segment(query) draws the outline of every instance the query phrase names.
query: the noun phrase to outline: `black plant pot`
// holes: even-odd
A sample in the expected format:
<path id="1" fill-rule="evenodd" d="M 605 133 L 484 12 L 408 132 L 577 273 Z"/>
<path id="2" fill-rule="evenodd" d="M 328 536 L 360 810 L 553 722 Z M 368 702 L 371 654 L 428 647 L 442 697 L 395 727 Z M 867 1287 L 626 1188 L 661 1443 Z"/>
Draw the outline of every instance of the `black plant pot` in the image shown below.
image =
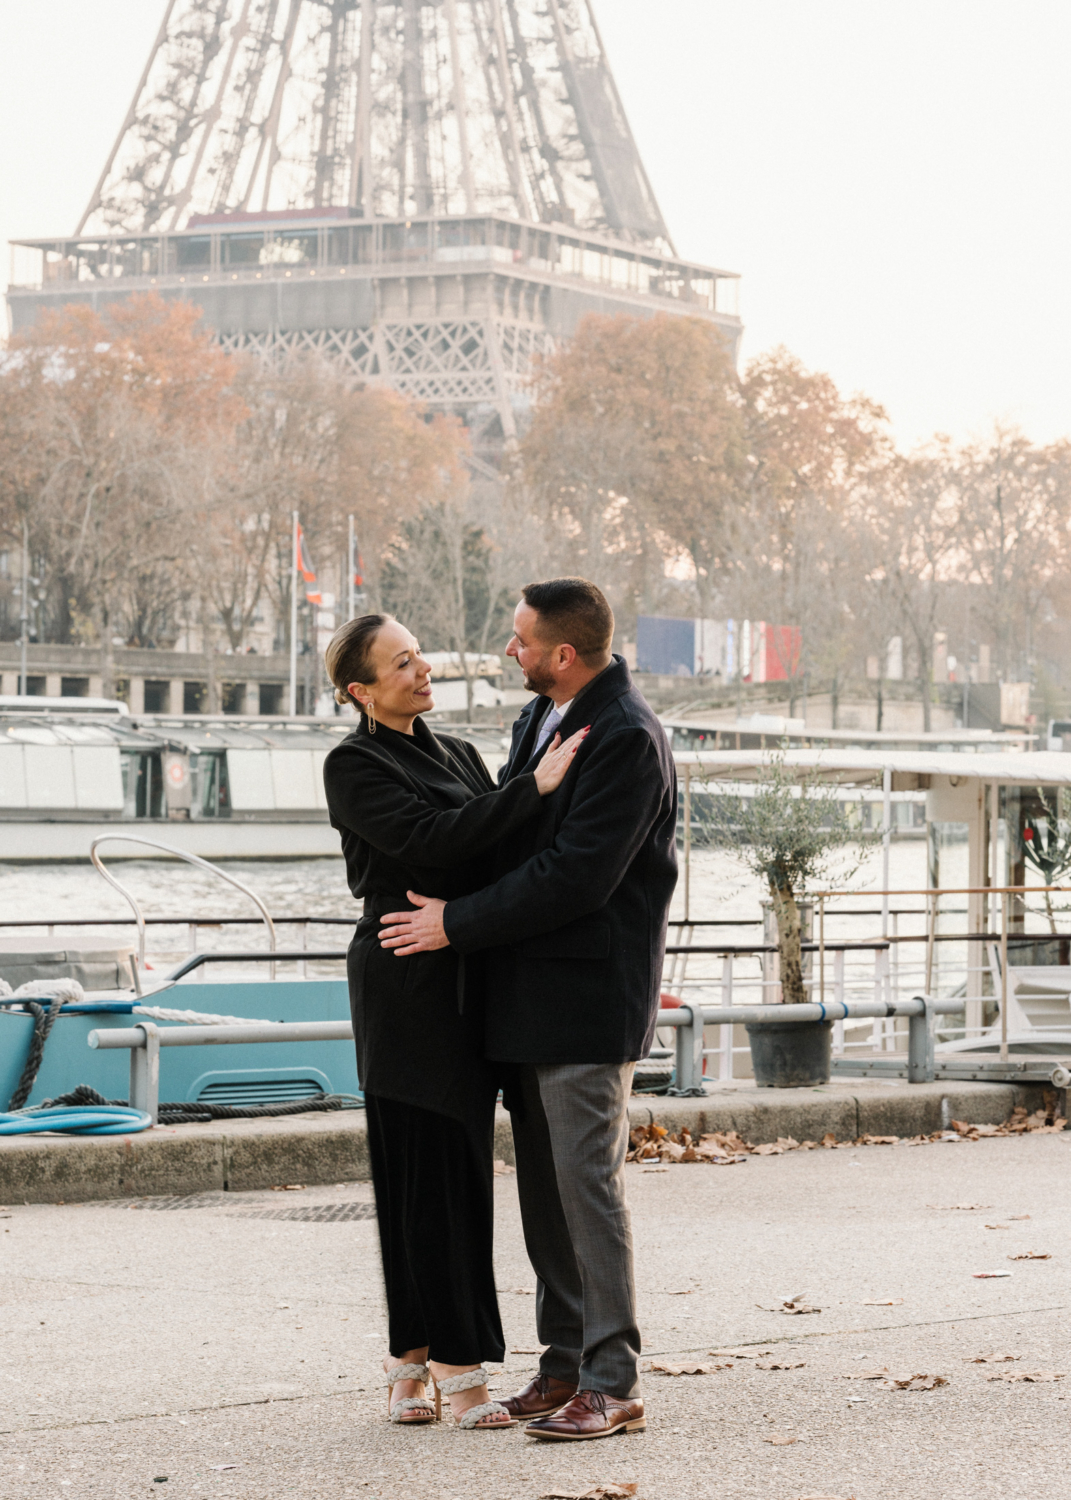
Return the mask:
<path id="1" fill-rule="evenodd" d="M 806 1087 L 827 1083 L 830 1079 L 831 1059 L 832 1022 L 812 1021 L 790 1022 L 780 1024 L 764 1022 L 746 1025 L 750 1046 L 754 1076 L 758 1087 L 781 1088 Z"/>

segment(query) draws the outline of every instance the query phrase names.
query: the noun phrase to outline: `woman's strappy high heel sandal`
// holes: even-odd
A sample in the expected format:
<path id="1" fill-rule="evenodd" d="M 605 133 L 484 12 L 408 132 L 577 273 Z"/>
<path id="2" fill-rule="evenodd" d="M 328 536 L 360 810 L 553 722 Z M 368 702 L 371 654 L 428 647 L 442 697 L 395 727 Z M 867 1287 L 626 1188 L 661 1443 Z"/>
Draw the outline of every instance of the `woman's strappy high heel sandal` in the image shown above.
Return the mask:
<path id="1" fill-rule="evenodd" d="M 440 1419 L 440 1405 L 437 1391 L 435 1407 L 426 1397 L 401 1398 L 396 1402 L 391 1401 L 394 1385 L 403 1380 L 420 1381 L 425 1388 L 430 1377 L 428 1365 L 410 1364 L 396 1364 L 386 1374 L 385 1382 L 388 1388 L 388 1406 L 390 1422 L 401 1425 L 423 1425 Z"/>
<path id="2" fill-rule="evenodd" d="M 493 1414 L 509 1415 L 507 1409 L 498 1401 L 489 1401 L 472 1406 L 456 1421 L 456 1425 L 463 1430 L 473 1430 L 486 1431 L 504 1429 L 517 1425 L 517 1419 L 511 1418 L 506 1422 L 482 1423 L 480 1419 Z M 451 1377 L 439 1382 L 432 1376 L 435 1395 L 435 1410 L 437 1418 L 441 1416 L 441 1396 L 447 1396 L 487 1384 L 490 1378 L 487 1371 L 482 1367 Z"/>

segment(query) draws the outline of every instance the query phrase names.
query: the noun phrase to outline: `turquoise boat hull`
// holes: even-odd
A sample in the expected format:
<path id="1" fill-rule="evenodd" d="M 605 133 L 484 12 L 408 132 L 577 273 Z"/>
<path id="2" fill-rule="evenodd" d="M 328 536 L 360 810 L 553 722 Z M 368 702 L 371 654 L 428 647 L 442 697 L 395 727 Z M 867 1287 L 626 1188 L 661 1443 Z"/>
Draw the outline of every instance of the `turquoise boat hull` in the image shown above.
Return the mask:
<path id="1" fill-rule="evenodd" d="M 326 1094 L 359 1092 L 354 1043 L 343 1041 L 232 1044 L 161 1048 L 159 1100 L 170 1102 L 207 1100 L 219 1104 L 279 1103 Z M 298 1022 L 350 1019 L 348 988 L 343 978 L 182 984 L 161 994 L 155 1002 L 163 1006 L 263 1020 Z M 85 1083 L 109 1099 L 126 1099 L 129 1094 L 129 1051 L 90 1049 L 87 1038 L 92 1029 L 128 1028 L 142 1018 L 122 1010 L 64 1010 L 54 1024 L 28 1104 L 34 1106 Z M 33 1030 L 33 1016 L 0 1010 L 0 1110 L 5 1109 L 22 1075 Z M 182 1024 L 160 1021 L 161 1028 Z"/>

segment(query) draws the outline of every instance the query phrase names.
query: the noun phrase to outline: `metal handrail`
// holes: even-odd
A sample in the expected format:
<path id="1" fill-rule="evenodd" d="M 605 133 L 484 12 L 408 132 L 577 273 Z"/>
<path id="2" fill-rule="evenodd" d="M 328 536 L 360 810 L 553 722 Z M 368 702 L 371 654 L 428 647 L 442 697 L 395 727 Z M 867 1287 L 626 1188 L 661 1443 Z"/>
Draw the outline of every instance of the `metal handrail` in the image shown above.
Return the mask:
<path id="1" fill-rule="evenodd" d="M 144 916 L 134 895 L 107 870 L 97 852 L 98 847 L 109 840 L 133 843 L 165 852 L 205 870 L 242 892 L 255 904 L 268 930 L 269 949 L 276 950 L 276 936 L 274 923 L 265 905 L 249 887 L 210 862 L 192 853 L 158 841 L 121 833 L 111 833 L 95 837 L 90 846 L 90 859 L 94 866 L 106 881 L 124 897 L 133 910 L 138 932 L 138 972 L 145 968 L 146 925 Z M 136 985 L 140 994 L 140 980 L 136 971 Z"/>
<path id="2" fill-rule="evenodd" d="M 0 919 L 0 929 L 30 927 L 97 927 L 111 925 L 120 925 L 135 919 L 112 916 L 103 916 L 92 918 L 80 918 Z M 146 926 L 187 926 L 191 925 L 215 927 L 258 923 L 263 920 L 259 915 L 254 917 L 230 915 L 222 918 L 215 916 L 192 917 L 188 916 L 147 916 L 143 919 Z M 354 913 L 337 917 L 311 916 L 282 916 L 273 920 L 286 925 L 319 924 L 352 926 L 356 920 Z"/>
<path id="3" fill-rule="evenodd" d="M 779 952 L 779 945 L 775 942 L 758 944 L 669 945 L 664 950 L 668 954 L 684 953 L 691 955 L 711 954 L 715 955 L 736 954 L 746 955 Z M 820 952 L 822 947 L 831 952 L 841 951 L 884 952 L 889 950 L 890 942 L 884 939 L 863 940 L 839 939 L 821 943 L 814 941 L 805 941 L 800 944 L 803 953 Z"/>
<path id="4" fill-rule="evenodd" d="M 325 949 L 321 950 L 304 948 L 292 950 L 271 949 L 268 954 L 245 950 L 220 952 L 200 951 L 191 955 L 165 976 L 160 988 L 169 988 L 195 969 L 208 963 L 241 963 L 263 961 L 277 962 L 318 960 L 345 960 L 348 954 L 348 949 Z"/>

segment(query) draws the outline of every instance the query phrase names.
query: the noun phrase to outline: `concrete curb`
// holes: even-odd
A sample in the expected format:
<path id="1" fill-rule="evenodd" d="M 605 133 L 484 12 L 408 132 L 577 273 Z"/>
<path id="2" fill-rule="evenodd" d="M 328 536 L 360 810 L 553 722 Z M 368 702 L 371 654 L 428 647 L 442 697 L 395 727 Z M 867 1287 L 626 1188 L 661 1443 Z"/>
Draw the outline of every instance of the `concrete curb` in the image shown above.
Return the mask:
<path id="1" fill-rule="evenodd" d="M 315 1184 L 368 1180 L 370 1173 L 364 1111 L 346 1112 L 166 1127 L 124 1138 L 18 1137 L 0 1139 L 0 1200 L 5 1202 L 52 1203 L 258 1189 L 297 1182 Z M 940 1129 L 953 1117 L 977 1123 L 1001 1123 L 1018 1103 L 1036 1110 L 1042 1103 L 1041 1088 L 979 1083 L 887 1086 L 854 1080 L 813 1090 L 759 1091 L 745 1080 L 699 1099 L 634 1096 L 629 1107 L 633 1126 L 656 1121 L 674 1132 L 686 1126 L 693 1134 L 734 1129 L 748 1142 L 761 1145 L 782 1136 L 818 1140 L 829 1130 L 840 1140 L 853 1140 L 863 1133 L 908 1136 Z M 495 1157 L 514 1164 L 509 1116 L 499 1109 L 494 1144 Z"/>
<path id="2" fill-rule="evenodd" d="M 736 1129 L 749 1144 L 764 1144 L 782 1137 L 817 1140 L 831 1130 L 838 1140 L 853 1140 L 864 1134 L 910 1136 L 946 1129 L 951 1118 L 996 1125 L 1007 1119 L 1016 1105 L 1022 1104 L 1033 1110 L 1042 1106 L 1042 1087 L 985 1083 L 878 1084 L 852 1080 L 811 1089 L 789 1090 L 758 1090 L 747 1080 L 732 1088 L 716 1089 L 703 1098 L 633 1098 L 630 1113 L 635 1123 L 657 1122 L 675 1132 L 686 1126 L 692 1134 Z"/>

